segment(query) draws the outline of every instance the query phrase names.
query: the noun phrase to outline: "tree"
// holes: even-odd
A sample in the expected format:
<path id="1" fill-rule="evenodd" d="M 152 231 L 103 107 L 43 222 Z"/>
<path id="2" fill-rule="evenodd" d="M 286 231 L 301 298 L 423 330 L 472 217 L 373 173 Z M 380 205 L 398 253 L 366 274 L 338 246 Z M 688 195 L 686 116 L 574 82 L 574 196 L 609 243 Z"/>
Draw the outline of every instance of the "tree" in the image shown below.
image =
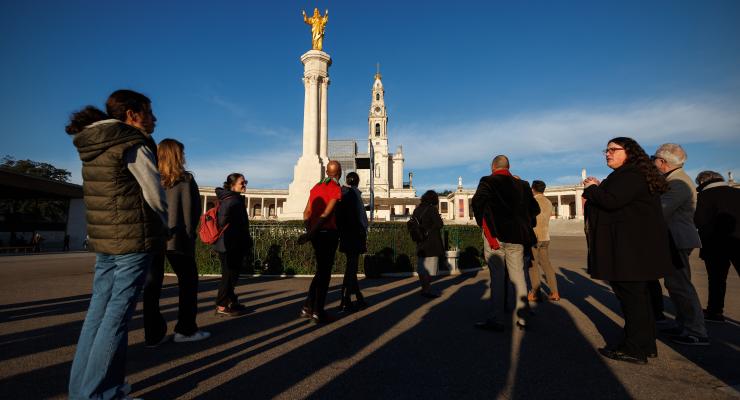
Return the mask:
<path id="1" fill-rule="evenodd" d="M 57 181 L 64 182 L 69 182 L 71 175 L 71 173 L 65 169 L 57 168 L 50 164 L 35 161 L 27 159 L 23 160 L 15 160 L 13 156 L 6 155 L 0 164 L 0 168 L 6 169 L 15 172 L 46 178 Z"/>

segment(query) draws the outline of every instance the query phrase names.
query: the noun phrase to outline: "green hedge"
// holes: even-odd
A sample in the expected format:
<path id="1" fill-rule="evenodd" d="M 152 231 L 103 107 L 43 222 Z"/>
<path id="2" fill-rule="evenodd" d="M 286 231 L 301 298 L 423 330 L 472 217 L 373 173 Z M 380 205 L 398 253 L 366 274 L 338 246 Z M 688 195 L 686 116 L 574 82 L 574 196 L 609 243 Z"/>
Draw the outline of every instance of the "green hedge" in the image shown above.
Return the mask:
<path id="1" fill-rule="evenodd" d="M 311 244 L 299 245 L 295 242 L 304 229 L 301 223 L 292 221 L 288 222 L 265 222 L 261 221 L 250 226 L 254 244 L 252 255 L 244 264 L 244 273 L 283 274 L 313 274 L 315 270 L 315 261 Z M 372 223 L 368 233 L 368 253 L 360 259 L 359 272 L 371 276 L 386 272 L 409 272 L 414 270 L 416 265 L 415 244 L 409 237 L 405 223 L 392 222 Z M 447 249 L 458 249 L 462 251 L 459 261 L 460 268 L 480 267 L 482 263 L 482 242 L 480 228 L 476 226 L 462 225 L 450 225 L 443 228 Z M 220 265 L 217 253 L 198 240 L 196 254 L 196 260 L 200 274 L 220 274 Z M 343 253 L 337 251 L 334 273 L 343 273 L 346 263 L 346 259 Z"/>

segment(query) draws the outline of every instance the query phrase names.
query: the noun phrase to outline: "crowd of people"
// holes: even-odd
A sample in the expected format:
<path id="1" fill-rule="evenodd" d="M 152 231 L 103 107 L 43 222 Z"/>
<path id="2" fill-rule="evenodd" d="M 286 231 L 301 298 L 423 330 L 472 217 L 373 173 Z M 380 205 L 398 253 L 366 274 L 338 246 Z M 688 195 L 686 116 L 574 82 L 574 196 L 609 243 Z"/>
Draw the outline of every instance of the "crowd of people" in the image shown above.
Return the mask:
<path id="1" fill-rule="evenodd" d="M 104 111 L 90 105 L 72 115 L 66 130 L 72 137 L 82 162 L 89 248 L 97 254 L 92 296 L 71 368 L 69 391 L 70 399 L 126 399 L 131 389 L 124 379 L 128 325 L 143 288 L 145 345 L 154 348 L 170 340 L 177 343 L 207 340 L 212 333 L 199 329 L 197 322 L 198 277 L 195 250 L 199 222 L 203 221 L 198 185 L 186 168 L 185 145 L 171 138 L 156 143 L 152 136 L 156 123 L 149 98 L 131 90 L 117 90 L 108 97 Z M 613 172 L 601 182 L 592 176 L 583 181 L 588 252 L 588 273 L 595 279 L 608 281 L 619 301 L 625 321 L 623 339 L 599 350 L 606 358 L 642 364 L 657 356 L 656 325 L 676 343 L 707 346 L 710 342 L 704 322 L 723 322 L 725 286 L 730 264 L 738 271 L 740 250 L 740 191 L 727 185 L 720 174 L 707 170 L 696 177 L 697 188 L 682 168 L 687 156 L 678 144 L 662 144 L 651 158 L 632 138 L 618 137 L 609 141 L 603 155 Z M 481 228 L 485 262 L 490 270 L 491 309 L 485 320 L 475 323 L 476 328 L 499 332 L 507 329 L 507 287 L 512 283 L 515 302 L 510 324 L 526 330 L 532 313 L 529 302 L 561 300 L 555 268 L 549 260 L 549 221 L 553 206 L 544 195 L 546 184 L 538 179 L 530 184 L 511 173 L 510 158 L 500 154 L 492 160 L 490 175 L 482 177 L 471 203 L 477 223 Z M 336 318 L 324 309 L 337 249 L 346 255 L 347 263 L 341 289 L 340 313 L 348 313 L 367 306 L 357 280 L 359 257 L 367 251 L 368 221 L 356 172 L 348 173 L 342 186 L 342 168 L 336 160 L 327 163 L 323 179 L 311 188 L 303 215 L 305 231 L 298 239 L 298 244 L 312 243 L 317 268 L 298 316 L 323 324 Z M 212 245 L 220 260 L 221 274 L 214 314 L 236 318 L 246 311 L 235 292 L 240 270 L 253 247 L 243 193 L 248 183 L 243 173 L 231 173 L 218 189 L 214 218 L 219 231 Z M 439 297 L 432 284 L 445 252 L 437 192 L 425 191 L 407 226 L 416 245 L 417 271 L 422 296 L 432 299 Z M 167 333 L 167 323 L 158 309 L 166 259 L 177 276 L 179 289 L 177 322 L 172 338 Z M 699 247 L 709 275 L 709 303 L 704 311 L 691 281 L 689 254 Z M 661 278 L 677 311 L 675 321 L 664 316 Z M 549 294 L 544 294 L 542 272 Z M 527 268 L 531 287 L 527 290 Z"/>

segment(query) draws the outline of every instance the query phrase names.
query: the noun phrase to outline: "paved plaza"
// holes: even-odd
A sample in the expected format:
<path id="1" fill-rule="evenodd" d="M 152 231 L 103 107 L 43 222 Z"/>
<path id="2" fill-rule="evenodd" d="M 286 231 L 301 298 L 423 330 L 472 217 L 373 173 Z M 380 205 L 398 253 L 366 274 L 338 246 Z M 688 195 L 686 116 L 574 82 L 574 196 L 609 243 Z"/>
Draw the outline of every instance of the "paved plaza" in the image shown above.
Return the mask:
<path id="1" fill-rule="evenodd" d="M 622 321 L 616 299 L 605 284 L 589 279 L 585 272 L 585 240 L 579 237 L 554 237 L 551 246 L 552 262 L 560 268 L 559 281 L 562 302 L 537 304 L 530 330 L 495 333 L 475 330 L 472 324 L 487 313 L 489 276 L 486 270 L 439 278 L 434 285 L 443 297 L 430 301 L 420 296 L 415 278 L 363 279 L 360 283 L 371 307 L 320 327 L 297 316 L 310 280 L 303 278 L 243 278 L 236 291 L 250 312 L 240 318 L 224 318 L 213 315 L 217 278 L 201 279 L 198 323 L 214 335 L 207 341 L 183 344 L 167 343 L 156 349 L 144 348 L 141 302 L 131 322 L 127 370 L 135 395 L 147 399 L 295 399 L 299 398 L 352 399 L 499 399 L 605 399 L 740 399 L 740 317 L 740 280 L 732 270 L 728 282 L 726 314 L 732 322 L 707 325 L 713 342 L 709 348 L 677 346 L 663 338 L 658 342 L 659 356 L 644 367 L 603 359 L 595 349 L 618 337 Z M 64 398 L 74 349 L 89 300 L 94 256 L 86 253 L 0 257 L 0 399 Z M 162 309 L 172 331 L 176 317 L 177 280 L 167 276 L 162 295 Z M 703 303 L 706 299 L 707 278 L 702 261 L 692 255 L 693 279 Z M 329 311 L 338 305 L 340 279 L 333 279 L 329 297 Z M 666 301 L 667 313 L 672 313 L 671 301 Z"/>

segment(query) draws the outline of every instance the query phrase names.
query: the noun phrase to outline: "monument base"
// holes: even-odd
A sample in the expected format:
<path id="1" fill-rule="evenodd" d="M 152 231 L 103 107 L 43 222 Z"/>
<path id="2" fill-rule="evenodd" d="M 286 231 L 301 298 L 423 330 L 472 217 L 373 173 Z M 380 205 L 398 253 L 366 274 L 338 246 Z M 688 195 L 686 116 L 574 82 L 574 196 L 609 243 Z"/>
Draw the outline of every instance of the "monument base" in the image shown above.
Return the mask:
<path id="1" fill-rule="evenodd" d="M 303 212 L 306 206 L 311 188 L 324 177 L 325 166 L 320 157 L 316 155 L 303 155 L 299 159 L 294 168 L 294 178 L 289 187 L 289 192 L 288 197 L 283 207 L 283 211 L 279 217 L 280 220 L 303 220 Z"/>

